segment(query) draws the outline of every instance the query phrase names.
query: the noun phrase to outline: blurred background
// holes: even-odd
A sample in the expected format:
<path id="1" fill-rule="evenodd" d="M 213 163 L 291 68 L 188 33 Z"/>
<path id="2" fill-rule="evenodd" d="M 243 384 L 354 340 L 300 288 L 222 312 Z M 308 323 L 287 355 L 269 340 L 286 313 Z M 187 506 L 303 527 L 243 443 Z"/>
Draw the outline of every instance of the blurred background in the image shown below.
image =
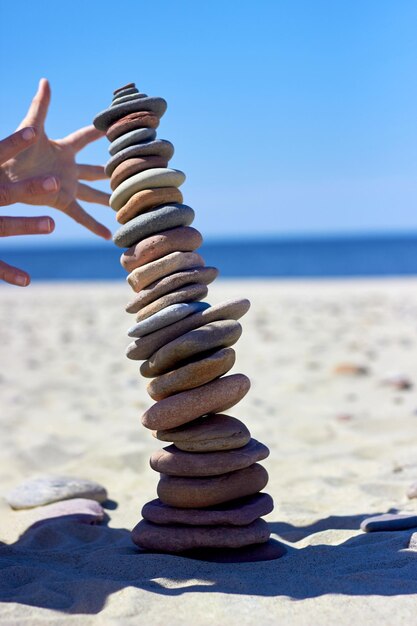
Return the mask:
<path id="1" fill-rule="evenodd" d="M 337 2 L 326 0 L 199 2 L 184 0 L 126 1 L 120 4 L 104 1 L 43 2 L 0 2 L 0 44 L 1 58 L 0 136 L 11 134 L 21 120 L 42 76 L 51 80 L 52 100 L 47 121 L 48 136 L 56 139 L 88 123 L 110 103 L 113 90 L 132 80 L 146 94 L 164 96 L 169 106 L 157 134 L 175 144 L 175 154 L 170 165 L 187 173 L 183 200 L 197 211 L 194 225 L 204 234 L 206 263 L 218 265 L 223 276 L 303 276 L 400 275 L 417 273 L 417 76 L 417 4 L 410 0 L 395 3 L 384 0 Z M 34 279 L 115 279 L 125 275 L 118 263 L 119 250 L 110 242 L 104 243 L 65 216 L 51 210 L 57 227 L 51 236 L 2 239 L 1 259 L 27 269 Z M 106 138 L 82 151 L 79 162 L 105 163 L 108 157 Z M 113 230 L 117 229 L 113 210 L 95 205 L 93 215 Z M 5 212 L 15 215 L 38 215 L 46 212 L 40 208 L 14 205 Z"/>

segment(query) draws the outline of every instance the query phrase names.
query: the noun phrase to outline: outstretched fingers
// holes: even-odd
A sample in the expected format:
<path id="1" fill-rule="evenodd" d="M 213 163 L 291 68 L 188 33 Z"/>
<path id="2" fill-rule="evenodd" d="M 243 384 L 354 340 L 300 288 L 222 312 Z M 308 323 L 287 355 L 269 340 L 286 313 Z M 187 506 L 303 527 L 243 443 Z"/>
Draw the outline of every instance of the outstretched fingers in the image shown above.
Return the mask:
<path id="1" fill-rule="evenodd" d="M 78 179 L 83 180 L 93 181 L 100 180 L 104 180 L 108 178 L 108 177 L 104 170 L 104 166 L 95 165 L 77 164 L 77 175 Z"/>
<path id="2" fill-rule="evenodd" d="M 78 183 L 77 194 L 77 198 L 87 202 L 101 204 L 105 206 L 109 206 L 110 194 L 93 188 L 88 185 L 82 183 Z"/>
<path id="3" fill-rule="evenodd" d="M 0 260 L 0 280 L 13 285 L 24 287 L 30 284 L 30 278 L 29 274 L 18 268 L 11 266 L 4 262 Z"/>
<path id="4" fill-rule="evenodd" d="M 77 201 L 74 200 L 67 206 L 64 212 L 69 216 L 95 234 L 105 239 L 110 239 L 112 235 L 110 231 L 102 224 L 96 220 L 79 205 Z"/>
<path id="5" fill-rule="evenodd" d="M 51 96 L 50 86 L 48 80 L 42 78 L 39 83 L 38 89 L 29 107 L 27 114 L 19 126 L 19 129 L 25 126 L 34 126 L 39 128 L 43 128 L 47 114 Z"/>
<path id="6" fill-rule="evenodd" d="M 31 127 L 25 127 L 0 141 L 0 165 L 11 159 L 34 143 L 35 143 L 37 137 L 35 128 Z"/>
<path id="7" fill-rule="evenodd" d="M 82 128 L 70 134 L 59 142 L 71 148 L 74 153 L 78 152 L 86 146 L 104 136 L 103 132 L 98 130 L 92 125 Z"/>
<path id="8" fill-rule="evenodd" d="M 60 186 L 59 180 L 53 176 L 28 179 L 14 183 L 9 183 L 0 185 L 0 206 L 5 206 L 19 202 L 30 204 L 47 204 L 58 191 Z"/>
<path id="9" fill-rule="evenodd" d="M 18 217 L 0 216 L 0 237 L 4 237 L 22 235 L 34 235 L 49 234 L 54 230 L 55 226 L 53 219 L 48 216 L 32 217 Z"/>

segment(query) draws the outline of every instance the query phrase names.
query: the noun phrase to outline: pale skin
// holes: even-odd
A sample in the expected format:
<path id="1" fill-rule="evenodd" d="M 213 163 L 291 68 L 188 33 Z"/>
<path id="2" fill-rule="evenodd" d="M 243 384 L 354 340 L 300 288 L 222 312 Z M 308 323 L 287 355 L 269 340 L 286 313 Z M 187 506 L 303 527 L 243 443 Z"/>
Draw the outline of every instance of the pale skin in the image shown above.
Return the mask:
<path id="1" fill-rule="evenodd" d="M 82 208 L 78 200 L 108 206 L 110 195 L 79 181 L 95 181 L 107 178 L 103 166 L 79 164 L 75 161 L 77 153 L 88 144 L 102 137 L 103 133 L 90 126 L 82 128 L 59 140 L 50 140 L 46 134 L 44 126 L 51 95 L 50 87 L 47 79 L 41 79 L 38 90 L 25 117 L 15 133 L 0 141 L 0 207 L 19 202 L 32 205 L 41 205 L 60 210 L 95 234 L 107 240 L 112 236 L 108 229 Z M 28 217 L 12 217 L 0 216 L 0 237 L 34 234 L 50 234 L 56 226 L 50 216 Z M 30 282 L 30 275 L 26 272 L 0 261 L 0 280 L 19 286 L 27 286 Z"/>

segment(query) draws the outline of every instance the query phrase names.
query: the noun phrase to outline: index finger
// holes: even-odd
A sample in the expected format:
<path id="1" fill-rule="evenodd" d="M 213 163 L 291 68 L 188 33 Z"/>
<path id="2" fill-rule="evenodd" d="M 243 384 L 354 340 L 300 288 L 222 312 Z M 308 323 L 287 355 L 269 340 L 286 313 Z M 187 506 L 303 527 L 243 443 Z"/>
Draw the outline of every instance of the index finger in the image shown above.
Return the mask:
<path id="1" fill-rule="evenodd" d="M 4 163 L 26 149 L 36 141 L 36 129 L 32 127 L 26 127 L 16 132 L 0 141 L 0 164 Z"/>

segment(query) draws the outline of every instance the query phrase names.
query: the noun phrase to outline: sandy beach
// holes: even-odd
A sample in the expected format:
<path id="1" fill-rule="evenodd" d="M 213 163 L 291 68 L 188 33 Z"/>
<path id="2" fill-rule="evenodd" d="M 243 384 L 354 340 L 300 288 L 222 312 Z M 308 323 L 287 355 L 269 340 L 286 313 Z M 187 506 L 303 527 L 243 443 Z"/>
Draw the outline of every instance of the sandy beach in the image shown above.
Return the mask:
<path id="1" fill-rule="evenodd" d="M 267 490 L 275 500 L 275 511 L 267 517 L 274 537 L 286 543 L 288 553 L 279 560 L 252 564 L 216 564 L 167 555 L 138 555 L 128 533 L 140 518 L 141 505 L 155 497 L 157 476 L 149 467 L 149 455 L 160 445 L 140 423 L 140 415 L 152 402 L 139 375 L 139 363 L 125 359 L 126 333 L 132 318 L 123 311 L 129 296 L 129 286 L 114 283 L 40 284 L 24 289 L 0 288 L 1 414 L 1 495 L 26 478 L 52 473 L 79 476 L 100 482 L 109 490 L 108 522 L 94 527 L 61 520 L 31 529 L 31 511 L 12 511 L 5 500 L 0 500 L 0 623 L 9 626 L 54 624 L 111 625 L 163 624 L 316 625 L 329 624 L 406 625 L 415 623 L 417 592 L 417 552 L 407 547 L 413 531 L 364 533 L 358 528 L 365 517 L 390 511 L 417 512 L 417 499 L 407 500 L 406 490 L 417 478 L 417 279 L 369 281 L 217 281 L 210 289 L 211 304 L 235 297 L 249 297 L 253 307 L 242 320 L 244 332 L 236 347 L 237 361 L 233 371 L 250 376 L 253 389 L 230 413 L 246 422 L 254 437 L 268 445 L 272 453 L 264 464 L 271 476 Z M 400 389 L 391 383 L 401 377 L 410 381 L 410 389 Z"/>

